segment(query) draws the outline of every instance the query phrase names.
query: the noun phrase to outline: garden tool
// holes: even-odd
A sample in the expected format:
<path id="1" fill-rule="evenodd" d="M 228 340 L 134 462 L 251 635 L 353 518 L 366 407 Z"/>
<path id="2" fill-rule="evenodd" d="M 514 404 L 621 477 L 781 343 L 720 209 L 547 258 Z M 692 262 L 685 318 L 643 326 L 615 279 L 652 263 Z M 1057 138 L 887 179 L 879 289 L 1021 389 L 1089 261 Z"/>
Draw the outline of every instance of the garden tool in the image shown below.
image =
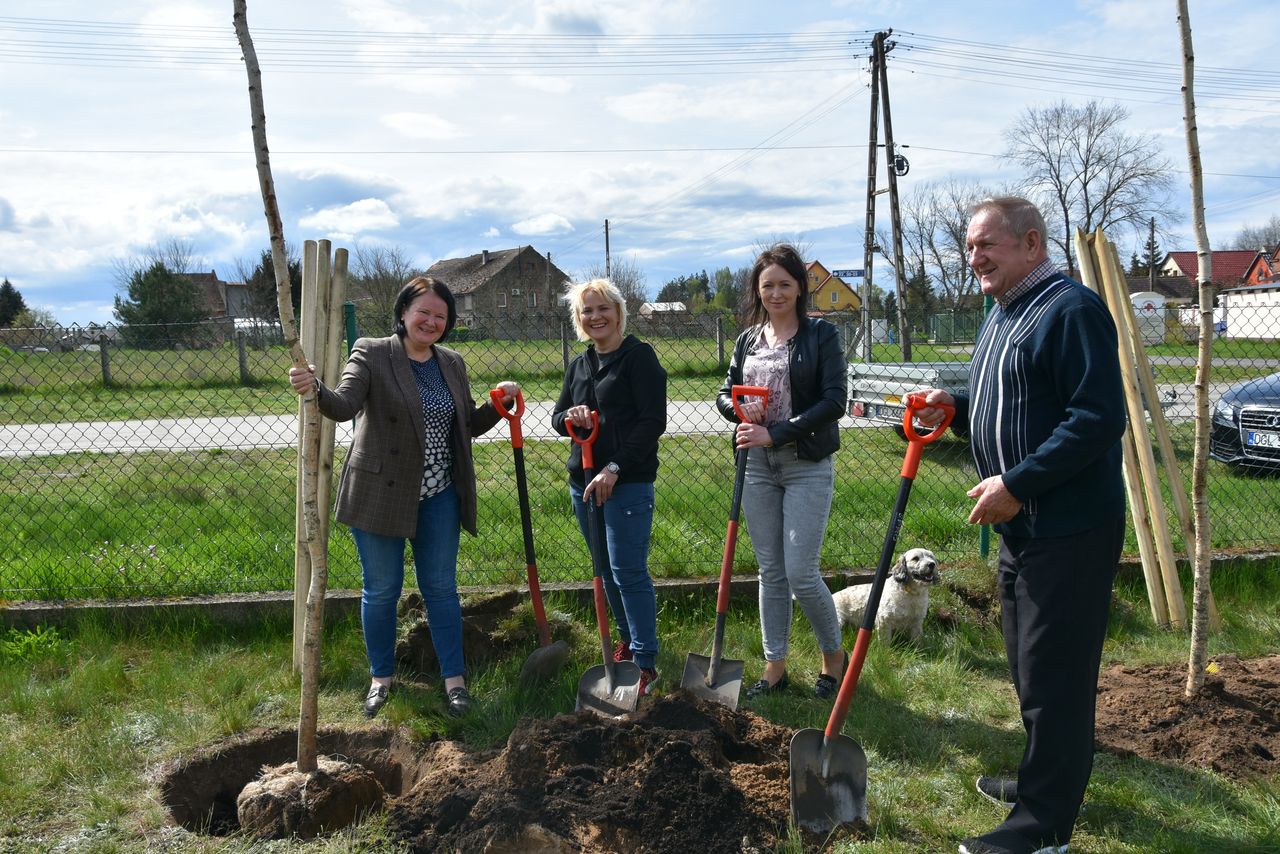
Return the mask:
<path id="1" fill-rule="evenodd" d="M 590 667 L 579 680 L 576 709 L 585 708 L 607 717 L 618 717 L 635 710 L 639 699 L 641 670 L 633 661 L 614 662 L 603 579 L 603 575 L 608 569 L 607 542 L 604 529 L 603 509 L 598 507 L 594 495 L 586 498 L 588 543 L 593 567 L 594 606 L 601 644 L 603 664 Z M 599 412 L 591 410 L 592 429 L 584 439 L 570 423 L 569 434 L 581 450 L 585 485 L 590 484 L 595 475 L 592 449 L 599 432 Z"/>
<path id="2" fill-rule="evenodd" d="M 523 448 L 522 419 L 525 409 L 525 403 L 522 392 L 517 392 L 514 409 L 508 410 L 502 403 L 503 391 L 497 389 L 490 391 L 490 397 L 499 414 L 508 421 L 514 459 L 526 565 L 527 581 L 539 639 L 540 647 L 531 654 L 522 667 L 519 678 L 525 683 L 553 678 L 561 669 L 569 654 L 568 644 L 562 640 L 552 641 L 541 594 L 534 546 L 529 496 Z"/>
<path id="3" fill-rule="evenodd" d="M 724 633 L 729 600 L 732 566 L 736 544 L 748 449 L 739 447 L 736 451 L 736 471 L 717 595 L 716 617 L 711 656 L 703 656 L 691 652 L 687 655 L 681 686 L 702 698 L 726 705 L 736 711 L 744 672 L 745 661 L 722 658 Z M 747 421 L 740 406 L 741 397 L 762 397 L 762 405 L 767 406 L 769 391 L 764 387 L 733 385 L 731 389 L 732 405 L 740 420 Z"/>
<path id="4" fill-rule="evenodd" d="M 953 406 L 937 406 L 944 411 L 943 421 L 922 436 L 914 428 L 914 414 L 926 406 L 923 394 L 913 393 L 906 396 L 903 425 L 908 441 L 897 499 L 850 662 L 847 667 L 825 731 L 812 728 L 800 730 L 793 737 L 790 748 L 791 821 L 804 830 L 824 835 L 839 825 L 867 819 L 867 760 L 864 750 L 855 740 L 840 733 L 866 657 L 875 620 L 911 489 L 925 445 L 942 435 L 954 415 Z"/>

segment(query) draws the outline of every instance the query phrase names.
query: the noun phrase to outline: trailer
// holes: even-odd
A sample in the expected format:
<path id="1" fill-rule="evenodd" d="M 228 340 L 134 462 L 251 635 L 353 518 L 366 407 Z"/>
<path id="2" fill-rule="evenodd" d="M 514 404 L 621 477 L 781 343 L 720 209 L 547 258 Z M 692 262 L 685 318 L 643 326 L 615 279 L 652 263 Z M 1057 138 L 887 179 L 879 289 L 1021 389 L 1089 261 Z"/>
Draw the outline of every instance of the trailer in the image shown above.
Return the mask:
<path id="1" fill-rule="evenodd" d="M 968 384 L 969 362 L 849 363 L 847 373 L 848 415 L 895 426 L 900 430 L 905 409 L 903 398 L 910 392 L 933 388 L 939 388 L 953 393 L 965 390 Z"/>

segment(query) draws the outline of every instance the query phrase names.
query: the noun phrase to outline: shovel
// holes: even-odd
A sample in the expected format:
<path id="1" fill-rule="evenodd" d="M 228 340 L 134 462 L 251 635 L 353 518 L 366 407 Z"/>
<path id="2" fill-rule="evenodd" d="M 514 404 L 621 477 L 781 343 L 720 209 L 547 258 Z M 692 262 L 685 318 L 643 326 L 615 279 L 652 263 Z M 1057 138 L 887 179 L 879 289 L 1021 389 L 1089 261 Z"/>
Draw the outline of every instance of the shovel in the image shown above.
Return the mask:
<path id="1" fill-rule="evenodd" d="M 733 710 L 737 709 L 745 664 L 742 660 L 722 659 L 723 643 L 729 598 L 732 566 L 736 543 L 747 456 L 747 448 L 738 448 L 736 452 L 736 468 L 733 492 L 718 588 L 716 617 L 711 657 L 691 653 L 687 655 L 681 683 L 681 687 L 704 699 L 724 704 Z M 733 408 L 740 420 L 747 421 L 740 407 L 740 399 L 747 396 L 762 397 L 766 407 L 770 391 L 764 387 L 733 385 L 731 391 Z"/>
<path id="2" fill-rule="evenodd" d="M 791 815 L 793 823 L 804 830 L 825 835 L 839 825 L 867 819 L 867 759 L 862 747 L 852 739 L 840 733 L 866 657 L 877 612 L 910 492 L 925 445 L 942 435 L 954 415 L 954 407 L 937 406 L 945 411 L 943 421 L 923 436 L 915 432 L 913 414 L 925 408 L 924 395 L 915 393 L 906 396 L 903 426 L 908 442 L 897 499 L 850 662 L 846 670 L 825 731 L 811 728 L 797 731 L 790 745 L 790 777 Z"/>
<path id="3" fill-rule="evenodd" d="M 604 664 L 590 667 L 579 680 L 576 709 L 587 709 L 606 717 L 619 717 L 634 711 L 638 705 L 641 673 L 638 665 L 631 661 L 615 662 L 613 658 L 607 607 L 602 577 L 608 565 L 602 512 L 593 496 L 586 500 L 588 516 L 588 542 L 593 568 L 594 605 Z M 595 476 L 592 449 L 599 432 L 599 413 L 592 409 L 592 430 L 584 439 L 570 423 L 569 434 L 581 448 L 585 484 L 589 484 Z"/>
<path id="4" fill-rule="evenodd" d="M 552 642 L 541 594 L 533 540 L 530 505 L 524 456 L 521 420 L 525 410 L 525 403 L 522 392 L 517 392 L 514 409 L 509 411 L 501 403 L 503 394 L 500 389 L 490 391 L 490 397 L 499 414 L 508 421 L 515 466 L 528 584 L 540 645 L 527 659 L 520 672 L 520 681 L 526 684 L 555 677 L 561 669 L 569 654 L 569 647 L 563 639 Z"/>

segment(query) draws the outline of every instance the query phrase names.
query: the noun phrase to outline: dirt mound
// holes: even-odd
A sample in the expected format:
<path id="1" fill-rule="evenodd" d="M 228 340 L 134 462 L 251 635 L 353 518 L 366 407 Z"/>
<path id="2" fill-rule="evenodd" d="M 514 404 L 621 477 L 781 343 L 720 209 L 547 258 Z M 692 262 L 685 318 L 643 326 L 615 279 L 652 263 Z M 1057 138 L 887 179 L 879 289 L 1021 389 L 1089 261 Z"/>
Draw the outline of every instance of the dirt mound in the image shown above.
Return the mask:
<path id="1" fill-rule="evenodd" d="M 504 750 L 470 755 L 451 742 L 433 745 L 424 765 L 428 770 L 412 791 L 393 805 L 388 818 L 393 833 L 418 851 L 648 851 L 733 852 L 771 849 L 786 832 L 789 806 L 789 742 L 793 732 L 752 714 L 704 701 L 680 690 L 644 703 L 633 716 L 612 721 L 585 711 L 544 720 L 523 720 L 512 733 Z"/>
<path id="2" fill-rule="evenodd" d="M 1232 654 L 1212 658 L 1217 671 L 1206 675 L 1204 689 L 1191 701 L 1183 696 L 1187 668 L 1179 666 L 1130 667 L 1116 664 L 1100 673 L 1097 707 L 1096 746 L 1115 753 L 1209 768 L 1233 778 L 1274 777 L 1280 769 L 1280 654 L 1245 661 Z"/>

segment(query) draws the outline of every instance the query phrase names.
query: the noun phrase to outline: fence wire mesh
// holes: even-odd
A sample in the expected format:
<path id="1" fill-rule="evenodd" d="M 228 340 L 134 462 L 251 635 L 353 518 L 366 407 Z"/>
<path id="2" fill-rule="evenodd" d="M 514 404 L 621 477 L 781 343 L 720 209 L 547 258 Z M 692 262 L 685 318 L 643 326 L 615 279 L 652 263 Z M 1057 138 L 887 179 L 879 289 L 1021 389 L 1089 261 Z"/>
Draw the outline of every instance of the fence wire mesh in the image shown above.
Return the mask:
<path id="1" fill-rule="evenodd" d="M 0 518 L 0 599 L 142 598 L 292 589 L 297 402 L 284 380 L 289 362 L 277 327 L 220 320 L 181 327 L 0 329 L 0 482 L 7 510 Z M 958 313 L 923 318 L 911 334 L 912 362 L 903 365 L 902 343 L 884 318 L 834 314 L 850 364 L 850 402 L 836 459 L 836 492 L 822 558 L 825 569 L 874 566 L 896 494 L 904 444 L 893 425 L 901 391 L 924 385 L 963 385 L 976 317 Z M 730 428 L 713 406 L 739 329 L 728 315 L 707 313 L 654 319 L 633 317 L 629 329 L 652 344 L 669 375 L 668 429 L 661 446 L 651 567 L 657 577 L 708 577 L 719 571 L 732 479 Z M 1214 548 L 1252 550 L 1280 544 L 1280 505 L 1275 474 L 1280 468 L 1280 295 L 1276 302 L 1233 307 L 1219 322 L 1209 393 L 1215 460 L 1208 465 Z M 582 350 L 563 314 L 465 318 L 448 344 L 464 354 L 477 400 L 502 379 L 520 381 L 529 407 L 523 421 L 536 547 L 543 582 L 587 581 L 592 571 L 570 510 L 564 466 L 569 442 L 550 431 L 549 418 L 568 360 Z M 463 538 L 458 579 L 463 585 L 519 585 L 524 583 L 524 560 L 511 450 L 505 422 L 476 442 L 481 536 Z M 965 523 L 975 476 L 965 440 L 951 433 L 927 449 L 900 537 L 900 547 L 929 546 L 944 562 L 977 556 L 980 532 Z M 1140 322 L 1184 479 L 1191 486 L 1197 315 L 1186 308 L 1145 313 Z M 332 526 L 330 586 L 358 589 L 360 573 L 351 538 L 342 525 Z M 750 573 L 754 567 L 748 530 L 737 550 L 735 572 Z M 335 471 L 341 471 L 351 425 L 339 425 Z M 1176 519 L 1169 519 L 1175 544 L 1182 547 Z M 388 329 L 364 328 L 362 334 L 387 334 Z"/>

